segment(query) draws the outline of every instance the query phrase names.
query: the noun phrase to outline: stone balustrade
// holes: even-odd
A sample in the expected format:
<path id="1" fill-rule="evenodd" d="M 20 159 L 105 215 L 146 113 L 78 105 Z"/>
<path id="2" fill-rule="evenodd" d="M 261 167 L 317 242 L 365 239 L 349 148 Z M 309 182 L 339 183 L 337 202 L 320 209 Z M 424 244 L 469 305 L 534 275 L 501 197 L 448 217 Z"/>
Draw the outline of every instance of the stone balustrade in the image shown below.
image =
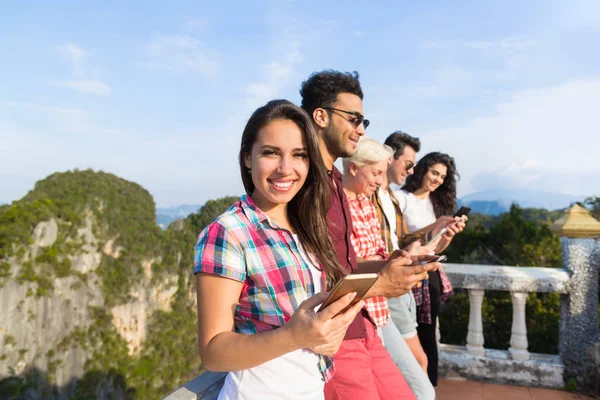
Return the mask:
<path id="1" fill-rule="evenodd" d="M 445 270 L 455 289 L 468 289 L 470 307 L 468 331 L 465 347 L 440 343 L 440 369 L 442 375 L 458 375 L 466 378 L 521 385 L 560 388 L 564 386 L 563 377 L 563 365 L 559 355 L 551 355 L 529 354 L 528 347 L 525 306 L 529 292 L 554 292 L 568 296 L 570 289 L 570 274 L 566 269 L 498 266 L 463 264 L 445 264 Z M 486 290 L 503 291 L 510 292 L 513 304 L 513 319 L 509 351 L 485 349 L 482 318 L 482 305 Z"/>

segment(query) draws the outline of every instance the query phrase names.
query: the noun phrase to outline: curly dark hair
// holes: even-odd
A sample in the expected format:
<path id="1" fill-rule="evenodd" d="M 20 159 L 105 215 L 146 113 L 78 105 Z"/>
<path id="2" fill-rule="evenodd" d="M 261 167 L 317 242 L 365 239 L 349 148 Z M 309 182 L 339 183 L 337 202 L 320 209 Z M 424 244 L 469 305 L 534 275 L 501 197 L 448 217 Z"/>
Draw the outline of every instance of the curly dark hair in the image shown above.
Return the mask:
<path id="1" fill-rule="evenodd" d="M 287 212 L 290 224 L 296 232 L 303 247 L 320 261 L 327 278 L 327 283 L 330 288 L 343 276 L 341 268 L 338 264 L 326 217 L 330 202 L 330 181 L 321 154 L 316 133 L 311 119 L 303 109 L 286 100 L 272 100 L 255 111 L 248 121 L 243 132 L 239 157 L 240 169 L 245 190 L 248 195 L 252 195 L 255 189 L 249 169 L 244 162 L 247 155 L 251 153 L 252 147 L 257 140 L 259 131 L 271 122 L 277 120 L 289 120 L 295 123 L 300 129 L 305 139 L 309 162 L 308 174 L 305 182 L 298 192 L 287 205 Z"/>
<path id="2" fill-rule="evenodd" d="M 420 152 L 421 144 L 419 139 L 399 130 L 398 130 L 388 136 L 383 144 L 390 146 L 394 151 L 394 158 L 398 159 L 403 154 L 405 146 L 407 145 L 413 148 L 415 152 Z"/>
<path id="3" fill-rule="evenodd" d="M 452 215 L 456 210 L 456 183 L 459 178 L 454 159 L 447 154 L 436 152 L 432 152 L 420 159 L 414 169 L 414 174 L 407 177 L 403 190 L 413 193 L 423 185 L 424 177 L 432 166 L 439 163 L 445 165 L 447 169 L 447 173 L 443 183 L 435 191 L 430 193 L 430 198 L 437 218 L 444 215 Z"/>
<path id="4" fill-rule="evenodd" d="M 360 85 L 358 72 L 343 72 L 332 70 L 325 70 L 320 72 L 315 72 L 309 76 L 307 80 L 302 83 L 300 93 L 302 100 L 301 107 L 311 116 L 315 109 L 321 107 L 327 107 L 334 104 L 339 93 L 350 93 L 356 95 L 362 100 L 363 98 L 363 93 Z"/>

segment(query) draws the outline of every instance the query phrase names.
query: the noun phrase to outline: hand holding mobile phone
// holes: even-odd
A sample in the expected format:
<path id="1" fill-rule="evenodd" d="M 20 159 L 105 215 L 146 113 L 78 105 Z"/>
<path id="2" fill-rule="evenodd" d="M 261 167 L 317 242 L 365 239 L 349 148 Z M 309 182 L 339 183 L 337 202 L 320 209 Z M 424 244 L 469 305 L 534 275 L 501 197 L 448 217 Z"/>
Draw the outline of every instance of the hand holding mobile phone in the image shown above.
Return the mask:
<path id="1" fill-rule="evenodd" d="M 353 274 L 347 275 L 338 282 L 331 291 L 327 299 L 322 303 L 317 312 L 320 312 L 345 295 L 352 292 L 356 292 L 356 295 L 350 304 L 344 309 L 340 313 L 344 312 L 352 306 L 362 300 L 369 290 L 378 279 L 378 275 L 375 273 L 367 273 L 365 274 Z"/>
<path id="2" fill-rule="evenodd" d="M 447 228 L 444 228 L 440 230 L 434 237 L 430 239 L 430 241 L 425 244 L 424 247 L 426 247 L 430 245 L 434 242 L 442 235 L 447 231 Z"/>
<path id="3" fill-rule="evenodd" d="M 447 256 L 445 255 L 434 255 L 432 256 L 426 256 L 427 259 L 420 261 L 420 263 L 421 265 L 436 262 L 443 262 L 447 260 Z"/>
<path id="4" fill-rule="evenodd" d="M 445 255 L 438 255 L 437 258 L 430 261 L 428 262 L 442 262 L 447 261 L 447 256 Z"/>

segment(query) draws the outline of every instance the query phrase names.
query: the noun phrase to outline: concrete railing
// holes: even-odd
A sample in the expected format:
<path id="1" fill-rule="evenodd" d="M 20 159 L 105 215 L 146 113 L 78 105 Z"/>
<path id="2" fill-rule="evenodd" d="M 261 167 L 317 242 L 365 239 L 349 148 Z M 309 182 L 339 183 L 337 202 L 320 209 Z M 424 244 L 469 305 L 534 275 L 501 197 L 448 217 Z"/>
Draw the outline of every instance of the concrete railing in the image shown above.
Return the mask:
<path id="1" fill-rule="evenodd" d="M 562 388 L 564 384 L 563 376 L 564 372 L 563 363 L 559 355 L 547 355 L 529 353 L 528 348 L 525 307 L 528 294 L 534 292 L 561 293 L 561 302 L 568 301 L 570 289 L 570 273 L 565 269 L 473 265 L 465 264 L 445 264 L 445 270 L 454 287 L 468 290 L 470 306 L 468 332 L 465 347 L 440 343 L 440 369 L 441 375 L 451 376 L 456 375 L 471 379 L 503 383 L 554 388 Z M 482 306 L 485 290 L 503 291 L 510 292 L 513 305 L 513 318 L 509 351 L 485 349 L 482 318 Z"/>
<path id="2" fill-rule="evenodd" d="M 561 236 L 563 268 L 549 268 L 446 264 L 445 269 L 454 287 L 468 290 L 470 304 L 467 346 L 440 344 L 440 373 L 447 376 L 457 375 L 473 379 L 492 382 L 556 388 L 563 387 L 566 379 L 573 379 L 579 391 L 598 396 L 599 386 L 600 343 L 598 337 L 598 265 L 600 261 L 600 223 L 592 218 L 583 208 L 576 205 L 567 211 L 564 216 L 552 226 L 553 231 Z M 527 294 L 534 292 L 560 293 L 559 355 L 529 353 L 525 313 Z M 485 349 L 481 309 L 486 290 L 511 292 L 513 307 L 512 333 L 509 351 Z M 177 400 L 216 399 L 225 378 L 225 373 L 205 372 L 167 396 L 165 400 Z"/>
<path id="3" fill-rule="evenodd" d="M 199 399 L 206 400 L 216 400 L 222 387 L 226 374 L 227 373 L 218 373 L 207 371 L 193 379 L 164 398 L 164 400 L 195 400 Z"/>

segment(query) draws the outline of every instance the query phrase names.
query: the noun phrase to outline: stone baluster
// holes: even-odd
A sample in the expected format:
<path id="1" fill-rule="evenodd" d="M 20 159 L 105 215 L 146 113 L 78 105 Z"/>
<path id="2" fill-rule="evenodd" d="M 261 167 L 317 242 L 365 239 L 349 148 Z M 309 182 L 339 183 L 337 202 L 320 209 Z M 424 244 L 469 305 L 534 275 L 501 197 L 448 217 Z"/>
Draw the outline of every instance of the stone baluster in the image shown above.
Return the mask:
<path id="1" fill-rule="evenodd" d="M 484 289 L 469 289 L 469 299 L 470 305 L 469 322 L 467 340 L 467 346 L 468 353 L 474 356 L 483 357 L 485 356 L 485 351 L 483 346 L 484 342 L 482 319 L 482 306 L 484 294 Z"/>
<path id="2" fill-rule="evenodd" d="M 528 345 L 526 321 L 526 304 L 528 293 L 522 292 L 511 292 L 513 308 L 512 335 L 511 335 L 509 352 L 514 360 L 524 361 L 529 359 L 530 355 L 528 351 Z"/>
<path id="3" fill-rule="evenodd" d="M 598 347 L 598 272 L 600 261 L 600 222 L 593 218 L 588 210 L 576 204 L 567 210 L 564 215 L 550 227 L 553 232 L 561 237 L 563 267 L 571 273 L 570 290 L 569 294 L 561 296 L 559 336 L 559 352 L 564 364 L 564 376 L 566 380 L 574 377 L 578 390 L 589 394 L 598 395 L 598 360 L 596 356 L 596 351 Z"/>

